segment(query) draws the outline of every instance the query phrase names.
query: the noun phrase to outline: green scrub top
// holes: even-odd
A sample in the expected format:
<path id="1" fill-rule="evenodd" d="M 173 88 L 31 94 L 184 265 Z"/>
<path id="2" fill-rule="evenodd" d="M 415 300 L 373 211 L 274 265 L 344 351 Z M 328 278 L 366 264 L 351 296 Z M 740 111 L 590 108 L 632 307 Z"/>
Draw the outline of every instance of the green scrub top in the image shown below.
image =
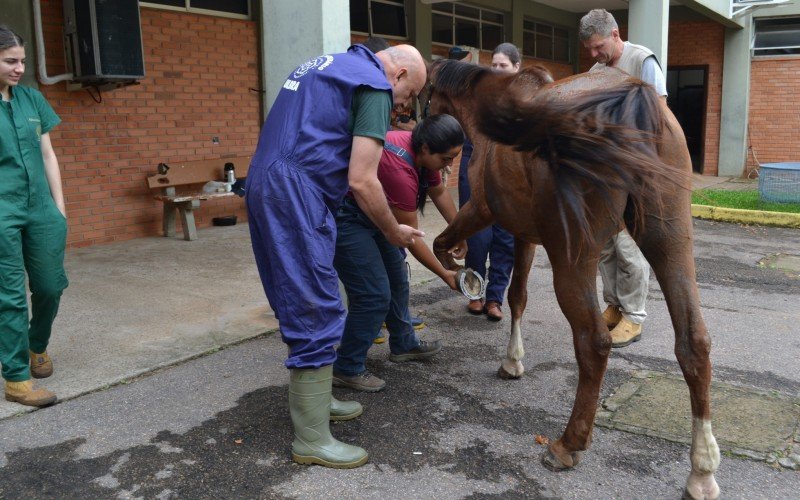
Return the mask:
<path id="1" fill-rule="evenodd" d="M 0 180 L 0 199 L 12 198 L 30 200 L 44 196 L 51 196 L 49 186 L 45 175 L 41 144 L 41 136 L 60 123 L 60 118 L 38 90 L 23 86 L 10 87 L 11 98 L 8 102 L 0 100 Z"/>

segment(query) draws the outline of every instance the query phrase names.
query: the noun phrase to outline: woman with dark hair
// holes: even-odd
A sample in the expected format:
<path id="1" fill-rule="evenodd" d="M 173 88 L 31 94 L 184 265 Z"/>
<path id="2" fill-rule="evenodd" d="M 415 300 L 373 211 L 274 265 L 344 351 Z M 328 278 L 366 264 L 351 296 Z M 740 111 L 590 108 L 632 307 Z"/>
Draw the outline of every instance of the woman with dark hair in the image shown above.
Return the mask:
<path id="1" fill-rule="evenodd" d="M 429 359 L 442 349 L 439 341 L 426 342 L 418 339 L 412 326 L 408 305 L 409 285 L 404 255 L 399 248 L 391 245 L 373 223 L 365 216 L 353 197 L 347 196 L 336 216 L 338 234 L 334 266 L 345 288 L 348 299 L 348 314 L 333 370 L 333 385 L 370 392 L 380 391 L 386 382 L 368 373 L 365 366 L 366 353 L 379 333 L 384 319 L 389 332 L 390 361 L 396 362 Z M 422 213 L 428 195 L 448 223 L 456 216 L 455 204 L 441 181 L 440 171 L 450 165 L 461 150 L 465 134 L 456 119 L 449 115 L 434 115 L 423 120 L 411 131 L 389 131 L 377 172 L 390 207 L 398 223 L 418 228 L 418 211 Z M 458 290 L 454 272 L 444 269 L 430 249 L 420 237 L 408 249 L 424 266 L 436 274 L 453 290 Z M 456 258 L 463 258 L 465 251 L 463 242 L 452 251 Z"/>
<path id="2" fill-rule="evenodd" d="M 477 315 L 484 314 L 492 321 L 500 321 L 503 316 L 501 308 L 505 292 L 509 282 L 514 260 L 514 238 L 510 233 L 498 225 L 494 224 L 467 239 L 468 250 L 464 266 L 472 269 L 487 280 L 486 302 L 479 300 L 470 300 L 467 309 L 469 313 Z M 521 56 L 516 46 L 510 43 L 502 43 L 495 48 L 492 54 L 492 68 L 498 71 L 518 73 L 521 63 Z M 468 140 L 465 144 L 460 164 L 458 186 L 460 207 L 470 199 L 470 188 L 468 176 L 468 170 L 472 152 L 472 145 Z M 488 270 L 486 266 L 487 258 L 491 261 Z"/>
<path id="3" fill-rule="evenodd" d="M 67 231 L 64 200 L 59 167 L 48 132 L 61 121 L 39 91 L 18 84 L 25 70 L 26 56 L 23 39 L 4 24 L 0 26 L 0 157 L 0 289 L 0 360 L 6 400 L 30 406 L 45 406 L 56 402 L 56 394 L 41 388 L 35 389 L 31 378 L 45 378 L 53 374 L 53 365 L 46 351 L 63 290 L 68 285 L 63 265 Z M 25 283 L 26 275 L 30 290 L 32 315 L 29 320 Z"/>

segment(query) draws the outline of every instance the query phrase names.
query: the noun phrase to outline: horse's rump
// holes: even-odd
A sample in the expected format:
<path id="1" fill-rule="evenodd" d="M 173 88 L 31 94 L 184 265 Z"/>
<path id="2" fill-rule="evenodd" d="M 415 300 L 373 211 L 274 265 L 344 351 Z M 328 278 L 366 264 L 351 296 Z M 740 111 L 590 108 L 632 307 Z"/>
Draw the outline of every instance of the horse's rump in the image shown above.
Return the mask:
<path id="1" fill-rule="evenodd" d="M 644 198 L 648 193 L 659 192 L 652 185 L 657 182 L 673 182 L 678 174 L 685 175 L 680 168 L 663 162 L 657 149 L 665 131 L 665 119 L 659 98 L 651 86 L 635 78 L 621 78 L 618 71 L 608 75 L 584 74 L 544 87 L 531 98 L 512 92 L 487 92 L 488 99 L 481 99 L 478 105 L 478 125 L 482 133 L 494 141 L 515 146 L 520 150 L 531 152 L 546 162 L 553 173 L 560 207 L 559 213 L 566 236 L 570 237 L 567 218 L 570 214 L 579 226 L 581 239 L 587 241 L 594 239 L 588 220 L 587 192 L 597 191 L 617 225 L 623 215 L 612 210 L 612 192 L 624 192 L 629 196 L 630 222 L 635 233 L 644 220 Z"/>

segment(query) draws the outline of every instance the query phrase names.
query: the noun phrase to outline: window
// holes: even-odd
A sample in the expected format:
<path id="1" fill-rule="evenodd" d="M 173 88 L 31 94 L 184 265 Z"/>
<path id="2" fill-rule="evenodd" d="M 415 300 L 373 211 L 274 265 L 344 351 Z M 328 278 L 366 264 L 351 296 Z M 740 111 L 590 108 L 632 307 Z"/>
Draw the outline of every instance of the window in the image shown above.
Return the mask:
<path id="1" fill-rule="evenodd" d="M 249 0 L 142 0 L 139 4 L 147 7 L 166 8 L 172 10 L 177 10 L 207 14 L 222 15 L 226 17 L 232 17 L 246 19 L 250 19 L 250 13 Z"/>
<path id="2" fill-rule="evenodd" d="M 459 3 L 444 2 L 432 4 L 432 42 L 450 45 L 465 45 L 491 51 L 505 40 L 504 17 L 502 13 Z"/>
<path id="3" fill-rule="evenodd" d="M 350 0 L 350 17 L 351 31 L 363 34 L 392 38 L 407 38 L 407 25 L 404 4 L 402 0 Z"/>
<path id="4" fill-rule="evenodd" d="M 525 55 L 548 60 L 567 63 L 571 62 L 571 53 L 569 33 L 567 29 L 558 27 L 537 21 L 527 20 L 523 20 L 523 52 Z"/>
<path id="5" fill-rule="evenodd" d="M 753 56 L 796 55 L 800 54 L 800 17 L 788 18 L 755 19 L 755 33 L 752 50 Z"/>

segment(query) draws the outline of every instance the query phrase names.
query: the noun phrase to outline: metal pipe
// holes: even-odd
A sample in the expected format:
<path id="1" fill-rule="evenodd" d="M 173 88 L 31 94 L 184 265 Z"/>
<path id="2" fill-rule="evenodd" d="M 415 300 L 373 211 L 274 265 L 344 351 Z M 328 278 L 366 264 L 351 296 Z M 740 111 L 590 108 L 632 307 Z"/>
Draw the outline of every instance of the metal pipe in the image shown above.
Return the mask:
<path id="1" fill-rule="evenodd" d="M 51 77 L 47 75 L 44 40 L 42 26 L 41 9 L 40 0 L 33 0 L 33 9 L 38 69 L 39 81 L 44 85 L 51 85 L 63 81 L 73 79 L 73 73 L 67 73 Z"/>

